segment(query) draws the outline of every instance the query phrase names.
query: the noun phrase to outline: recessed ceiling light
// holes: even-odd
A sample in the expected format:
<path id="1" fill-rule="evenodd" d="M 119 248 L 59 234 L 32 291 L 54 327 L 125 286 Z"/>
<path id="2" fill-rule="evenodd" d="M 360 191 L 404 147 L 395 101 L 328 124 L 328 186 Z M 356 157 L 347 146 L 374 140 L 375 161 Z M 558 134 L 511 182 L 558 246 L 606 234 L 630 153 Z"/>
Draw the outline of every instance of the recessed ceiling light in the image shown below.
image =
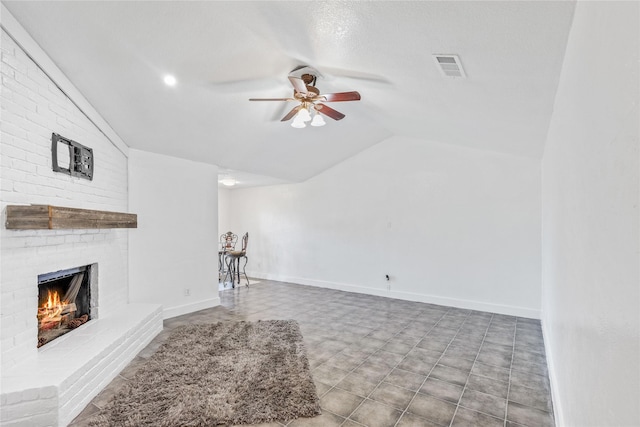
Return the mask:
<path id="1" fill-rule="evenodd" d="M 228 177 L 226 177 L 219 181 L 219 182 L 223 184 L 225 186 L 233 186 L 237 184 L 237 182 L 234 178 Z"/>
<path id="2" fill-rule="evenodd" d="M 164 82 L 169 86 L 174 86 L 176 83 L 177 82 L 175 77 L 171 75 L 166 75 L 164 78 Z"/>

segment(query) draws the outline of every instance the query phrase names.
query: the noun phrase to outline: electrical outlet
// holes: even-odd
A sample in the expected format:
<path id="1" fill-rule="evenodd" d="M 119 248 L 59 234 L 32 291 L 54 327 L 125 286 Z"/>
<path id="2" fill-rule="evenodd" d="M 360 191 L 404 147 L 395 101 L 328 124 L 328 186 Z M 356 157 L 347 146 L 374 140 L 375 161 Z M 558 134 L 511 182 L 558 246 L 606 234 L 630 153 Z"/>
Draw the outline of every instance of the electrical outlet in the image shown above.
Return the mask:
<path id="1" fill-rule="evenodd" d="M 184 288 L 184 296 L 190 296 L 190 289 L 188 288 Z"/>

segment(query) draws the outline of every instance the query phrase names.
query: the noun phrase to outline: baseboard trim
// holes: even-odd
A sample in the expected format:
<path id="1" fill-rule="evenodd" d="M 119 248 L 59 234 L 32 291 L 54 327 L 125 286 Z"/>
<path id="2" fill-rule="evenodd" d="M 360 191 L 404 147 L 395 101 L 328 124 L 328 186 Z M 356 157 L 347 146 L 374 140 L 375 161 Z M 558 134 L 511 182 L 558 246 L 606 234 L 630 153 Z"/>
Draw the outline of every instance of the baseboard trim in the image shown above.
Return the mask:
<path id="1" fill-rule="evenodd" d="M 524 307 L 512 306 L 477 301 L 435 296 L 433 295 L 390 290 L 343 283 L 288 276 L 282 276 L 252 271 L 247 273 L 251 277 L 263 279 L 287 282 L 305 285 L 366 294 L 410 301 L 427 303 L 451 307 L 474 310 L 534 319 L 540 319 L 540 310 L 532 309 Z"/>
<path id="2" fill-rule="evenodd" d="M 190 313 L 201 310 L 214 307 L 220 305 L 220 298 L 218 297 L 207 299 L 208 300 L 198 301 L 178 306 L 172 307 L 163 308 L 163 319 L 167 319 Z"/>
<path id="3" fill-rule="evenodd" d="M 553 409 L 554 413 L 555 426 L 565 426 L 564 418 L 562 409 L 555 365 L 554 363 L 553 352 L 550 345 L 550 339 L 549 334 L 547 331 L 547 321 L 542 315 L 541 322 L 541 326 L 545 351 L 545 355 L 549 376 Z"/>

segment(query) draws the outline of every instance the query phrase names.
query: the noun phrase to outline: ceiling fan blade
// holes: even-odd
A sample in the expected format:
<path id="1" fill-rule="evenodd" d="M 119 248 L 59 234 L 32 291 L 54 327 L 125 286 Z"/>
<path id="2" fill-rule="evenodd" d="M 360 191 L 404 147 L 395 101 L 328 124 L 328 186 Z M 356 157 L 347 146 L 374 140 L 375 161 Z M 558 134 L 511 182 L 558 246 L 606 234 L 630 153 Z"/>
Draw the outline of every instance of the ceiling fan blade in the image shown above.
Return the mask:
<path id="1" fill-rule="evenodd" d="M 336 93 L 324 94 L 320 95 L 320 98 L 324 98 L 324 101 L 329 102 L 352 101 L 356 101 L 361 99 L 359 92 L 355 91 L 350 92 L 346 92 Z"/>
<path id="2" fill-rule="evenodd" d="M 301 78 L 298 77 L 288 76 L 288 78 L 294 88 L 295 92 L 303 94 L 307 94 L 308 92 L 306 86 L 304 82 Z"/>
<path id="3" fill-rule="evenodd" d="M 294 117 L 297 113 L 301 107 L 302 106 L 296 106 L 286 115 L 280 120 L 283 121 L 287 121 Z"/>
<path id="4" fill-rule="evenodd" d="M 251 101 L 296 101 L 295 99 L 291 98 L 252 98 L 248 100 Z"/>
<path id="5" fill-rule="evenodd" d="M 315 105 L 315 107 L 318 112 L 323 114 L 335 120 L 339 120 L 344 119 L 345 115 L 323 104 L 319 103 Z"/>

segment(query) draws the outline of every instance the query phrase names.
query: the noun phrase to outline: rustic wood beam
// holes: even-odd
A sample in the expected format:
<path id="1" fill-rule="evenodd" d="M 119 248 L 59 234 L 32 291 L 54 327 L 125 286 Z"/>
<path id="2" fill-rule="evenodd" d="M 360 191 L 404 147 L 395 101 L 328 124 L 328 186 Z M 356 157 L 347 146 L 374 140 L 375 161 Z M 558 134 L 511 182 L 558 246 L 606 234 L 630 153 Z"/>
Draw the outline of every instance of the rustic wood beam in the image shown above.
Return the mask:
<path id="1" fill-rule="evenodd" d="M 137 228 L 137 214 L 72 208 L 47 205 L 7 205 L 6 210 L 6 220 L 5 225 L 7 229 L 97 229 L 120 228 Z"/>

